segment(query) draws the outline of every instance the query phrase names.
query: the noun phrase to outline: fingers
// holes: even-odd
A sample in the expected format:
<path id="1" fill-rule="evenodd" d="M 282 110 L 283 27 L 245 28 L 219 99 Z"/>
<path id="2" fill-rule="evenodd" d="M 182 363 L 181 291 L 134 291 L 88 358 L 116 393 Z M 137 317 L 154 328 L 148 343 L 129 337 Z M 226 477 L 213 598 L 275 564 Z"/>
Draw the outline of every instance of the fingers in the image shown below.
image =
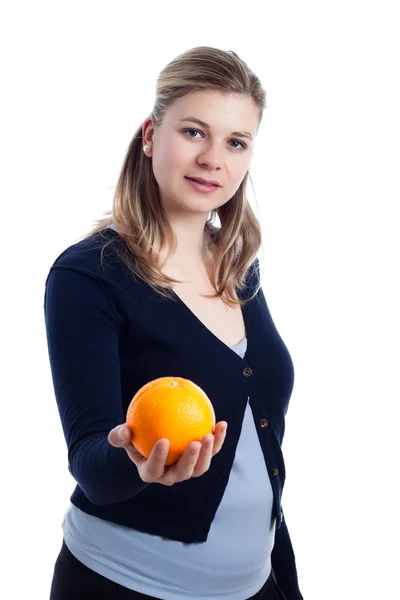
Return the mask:
<path id="1" fill-rule="evenodd" d="M 111 430 L 108 435 L 108 441 L 113 447 L 124 448 L 130 458 L 138 468 L 142 480 L 146 482 L 153 482 L 157 480 L 163 475 L 165 468 L 165 464 L 169 449 L 169 441 L 164 439 L 156 441 L 147 460 L 137 449 L 133 444 L 131 431 L 127 425 L 123 424 L 116 427 Z"/>
<path id="2" fill-rule="evenodd" d="M 193 442 L 186 448 L 185 452 L 176 464 L 169 467 L 159 482 L 168 485 L 194 477 L 198 477 L 205 473 L 210 467 L 212 457 L 220 451 L 224 442 L 226 437 L 227 425 L 227 421 L 222 421 L 216 424 L 214 434 L 207 434 L 202 438 L 202 442 Z"/>
<path id="3" fill-rule="evenodd" d="M 166 439 L 160 439 L 155 443 L 147 460 L 144 458 L 143 468 L 140 473 L 142 480 L 148 482 L 158 482 L 163 475 L 165 470 L 165 465 L 169 450 L 170 442 Z"/>
<path id="4" fill-rule="evenodd" d="M 193 476 L 197 477 L 205 473 L 210 467 L 212 457 L 216 455 L 220 450 L 224 442 L 226 436 L 227 424 L 224 420 L 221 422 L 217 423 L 214 431 L 214 435 L 205 435 L 202 440 L 202 448 L 197 463 L 193 472 Z"/>
<path id="5" fill-rule="evenodd" d="M 193 471 L 192 476 L 198 477 L 206 472 L 209 468 L 211 463 L 214 441 L 214 436 L 211 434 L 206 434 L 202 439 L 201 451 L 200 451 L 197 462 Z"/>
<path id="6" fill-rule="evenodd" d="M 132 437 L 131 432 L 129 428 L 125 423 L 114 428 L 109 432 L 108 437 L 108 441 L 112 446 L 117 447 L 122 447 L 124 448 L 131 445 Z"/>
<path id="7" fill-rule="evenodd" d="M 202 446 L 201 442 L 191 442 L 186 448 L 183 454 L 177 462 L 169 467 L 159 481 L 165 485 L 172 485 L 175 483 L 187 480 L 191 478 L 199 456 Z"/>
<path id="8" fill-rule="evenodd" d="M 146 457 L 141 454 L 134 446 L 135 445 L 131 444 L 129 446 L 124 448 L 127 453 L 129 457 L 135 464 L 138 468 L 140 474 L 140 468 L 146 461 Z"/>
<path id="9" fill-rule="evenodd" d="M 227 421 L 221 421 L 217 423 L 214 431 L 214 443 L 213 447 L 212 456 L 216 455 L 221 449 L 226 437 L 227 425 Z"/>
<path id="10" fill-rule="evenodd" d="M 109 432 L 108 437 L 108 441 L 111 446 L 125 449 L 130 459 L 139 467 L 142 462 L 145 461 L 145 457 L 133 446 L 132 439 L 132 435 L 130 429 L 124 424 L 116 427 Z"/>
<path id="11" fill-rule="evenodd" d="M 216 424 L 213 434 L 206 434 L 201 442 L 193 442 L 188 445 L 184 453 L 176 463 L 166 468 L 166 463 L 170 444 L 168 439 L 161 439 L 157 441 L 147 459 L 133 446 L 131 430 L 124 424 L 116 427 L 109 432 L 108 439 L 111 446 L 124 448 L 130 458 L 136 465 L 142 480 L 149 483 L 156 482 L 166 485 L 172 485 L 177 482 L 184 481 L 192 477 L 198 477 L 203 474 L 210 468 L 211 460 L 221 449 L 226 437 L 227 421 L 222 421 Z"/>

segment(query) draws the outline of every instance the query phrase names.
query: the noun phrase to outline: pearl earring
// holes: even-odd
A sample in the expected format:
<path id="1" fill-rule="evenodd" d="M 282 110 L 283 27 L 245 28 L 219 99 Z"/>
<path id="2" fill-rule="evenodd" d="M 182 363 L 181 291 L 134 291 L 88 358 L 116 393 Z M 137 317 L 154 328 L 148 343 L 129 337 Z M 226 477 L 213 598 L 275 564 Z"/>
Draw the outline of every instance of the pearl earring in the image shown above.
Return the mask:
<path id="1" fill-rule="evenodd" d="M 150 150 L 150 146 L 146 144 L 146 145 L 143 146 L 143 150 L 144 152 L 148 152 Z"/>

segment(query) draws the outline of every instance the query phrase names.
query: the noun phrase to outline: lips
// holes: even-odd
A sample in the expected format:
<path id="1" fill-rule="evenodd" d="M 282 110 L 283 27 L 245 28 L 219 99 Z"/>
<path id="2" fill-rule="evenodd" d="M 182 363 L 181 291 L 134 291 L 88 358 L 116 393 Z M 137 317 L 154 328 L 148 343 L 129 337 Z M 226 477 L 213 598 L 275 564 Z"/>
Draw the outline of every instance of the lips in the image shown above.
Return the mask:
<path id="1" fill-rule="evenodd" d="M 211 182 L 207 182 L 206 180 L 199 178 L 185 177 L 185 178 L 190 180 L 195 181 L 203 185 L 207 185 L 211 187 L 221 187 L 220 184 Z"/>

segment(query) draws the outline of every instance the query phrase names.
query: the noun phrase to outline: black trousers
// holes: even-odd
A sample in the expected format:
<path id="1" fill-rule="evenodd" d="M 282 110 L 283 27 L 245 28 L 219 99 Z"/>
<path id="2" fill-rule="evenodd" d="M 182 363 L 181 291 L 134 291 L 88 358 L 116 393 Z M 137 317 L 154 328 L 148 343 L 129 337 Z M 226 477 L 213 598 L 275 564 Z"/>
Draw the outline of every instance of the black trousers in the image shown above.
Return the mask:
<path id="1" fill-rule="evenodd" d="M 87 600 L 92 598 L 98 600 L 159 600 L 159 599 L 131 590 L 112 581 L 99 574 L 82 564 L 70 551 L 64 541 L 55 563 L 50 595 L 50 600 Z M 285 600 L 284 596 L 275 583 L 271 575 L 260 591 L 248 600 Z"/>

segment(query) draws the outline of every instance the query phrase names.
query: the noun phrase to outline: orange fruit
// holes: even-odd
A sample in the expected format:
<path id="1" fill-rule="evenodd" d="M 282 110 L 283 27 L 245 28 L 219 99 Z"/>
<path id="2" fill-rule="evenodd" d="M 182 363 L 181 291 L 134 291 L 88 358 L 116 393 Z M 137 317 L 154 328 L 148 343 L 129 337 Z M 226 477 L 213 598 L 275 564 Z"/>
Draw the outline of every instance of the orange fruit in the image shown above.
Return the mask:
<path id="1" fill-rule="evenodd" d="M 201 441 L 203 436 L 214 431 L 215 425 L 215 414 L 211 401 L 203 390 L 190 380 L 178 377 L 161 377 L 149 382 L 139 389 L 131 401 L 127 411 L 126 422 L 132 433 L 133 444 L 141 454 L 147 458 L 156 442 L 163 437 L 171 441 L 166 465 L 170 465 L 177 461 L 191 441 Z"/>

